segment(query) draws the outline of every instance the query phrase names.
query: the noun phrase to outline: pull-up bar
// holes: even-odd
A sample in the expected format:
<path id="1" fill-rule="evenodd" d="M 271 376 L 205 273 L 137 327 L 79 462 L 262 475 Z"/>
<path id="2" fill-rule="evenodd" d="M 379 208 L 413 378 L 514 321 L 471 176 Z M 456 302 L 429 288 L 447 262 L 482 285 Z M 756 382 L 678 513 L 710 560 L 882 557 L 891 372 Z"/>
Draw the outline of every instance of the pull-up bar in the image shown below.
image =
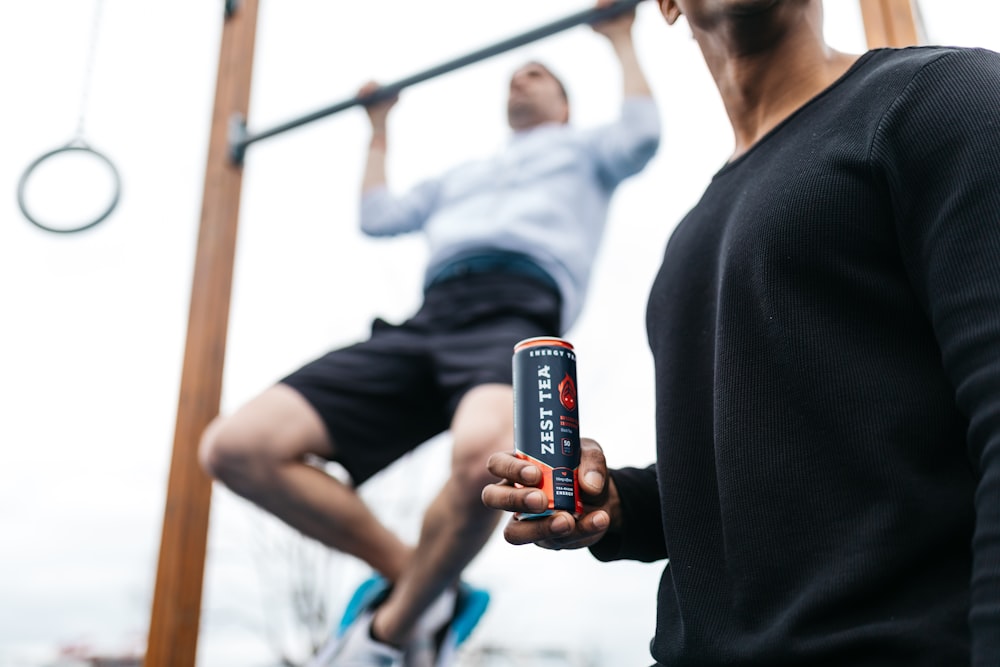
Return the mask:
<path id="1" fill-rule="evenodd" d="M 635 7 L 641 0 L 619 0 L 610 6 L 582 11 L 446 62 L 395 82 L 381 86 L 371 94 L 363 97 L 356 96 L 257 133 L 248 132 L 244 116 L 237 114 L 229 122 L 230 159 L 237 164 L 242 164 L 247 147 L 251 144 L 358 105 L 368 104 L 392 97 L 405 88 L 563 31 L 581 24 L 592 24 L 611 18 Z"/>

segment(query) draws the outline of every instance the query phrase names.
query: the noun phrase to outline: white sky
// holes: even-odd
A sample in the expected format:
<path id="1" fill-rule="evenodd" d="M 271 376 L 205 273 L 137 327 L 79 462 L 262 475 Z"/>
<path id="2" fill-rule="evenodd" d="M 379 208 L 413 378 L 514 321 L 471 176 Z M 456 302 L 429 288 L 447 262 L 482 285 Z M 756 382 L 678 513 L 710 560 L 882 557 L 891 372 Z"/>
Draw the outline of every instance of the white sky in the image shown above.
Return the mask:
<path id="1" fill-rule="evenodd" d="M 16 209 L 17 179 L 33 159 L 72 138 L 80 110 L 95 6 L 94 0 L 6 1 L 0 5 L 0 482 L 0 667 L 45 664 L 61 644 L 80 641 L 114 652 L 142 642 L 148 623 L 174 423 L 221 25 L 222 2 L 104 0 L 86 113 L 85 138 L 116 163 L 124 181 L 120 206 L 105 223 L 79 235 L 54 235 L 31 226 Z M 370 241 L 356 231 L 358 185 L 368 127 L 357 108 L 252 146 L 247 154 L 222 409 L 231 410 L 285 373 L 329 348 L 364 337 L 372 316 L 401 319 L 417 305 L 425 250 L 419 237 Z M 652 3 L 642 3 L 635 28 L 636 45 L 661 107 L 665 135 L 659 153 L 646 171 L 619 188 L 585 313 L 568 336 L 578 348 L 584 432 L 604 443 L 611 465 L 645 465 L 653 458 L 652 383 L 643 325 L 646 294 L 668 234 L 730 152 L 731 138 L 718 98 L 685 24 L 667 28 Z M 479 2 L 448 0 L 335 3 L 314 0 L 265 0 L 259 18 L 249 127 L 260 130 L 350 96 L 369 77 L 388 82 L 590 6 L 585 0 Z M 597 564 L 586 554 L 510 548 L 498 535 L 466 574 L 469 580 L 492 589 L 495 602 L 472 642 L 565 647 L 631 665 L 646 665 L 660 564 Z M 523 60 L 540 58 L 563 77 L 571 94 L 574 123 L 586 126 L 611 119 L 621 98 L 617 66 L 604 39 L 580 27 L 405 91 L 390 120 L 389 182 L 398 189 L 503 145 L 507 132 L 503 113 L 507 76 Z M 302 657 L 302 637 L 288 631 L 287 580 L 292 568 L 278 550 L 310 548 L 219 487 L 215 489 L 198 663 L 205 667 L 273 664 L 272 637 L 293 657 Z M 419 511 L 443 476 L 448 439 L 438 438 L 401 469 L 391 469 L 366 488 L 365 496 L 389 500 L 381 510 L 387 522 L 414 537 Z M 79 159 L 53 163 L 33 180 L 29 195 L 39 214 L 55 220 L 83 219 L 102 206 L 108 180 L 95 164 Z M 930 42 L 1000 48 L 998 4 L 983 0 L 922 0 Z M 329 557 L 315 574 L 334 618 L 366 570 L 344 557 Z M 829 39 L 842 50 L 860 52 L 865 47 L 857 1 L 826 0 Z M 567 615 L 556 631 L 525 576 L 543 573 L 573 581 Z"/>

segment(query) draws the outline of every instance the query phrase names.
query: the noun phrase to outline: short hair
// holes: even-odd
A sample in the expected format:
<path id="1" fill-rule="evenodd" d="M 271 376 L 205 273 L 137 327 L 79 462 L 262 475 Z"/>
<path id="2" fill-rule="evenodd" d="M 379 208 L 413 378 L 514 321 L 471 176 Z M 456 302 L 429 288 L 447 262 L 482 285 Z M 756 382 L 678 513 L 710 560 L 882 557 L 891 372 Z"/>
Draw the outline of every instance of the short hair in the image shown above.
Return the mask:
<path id="1" fill-rule="evenodd" d="M 533 65 L 539 67 L 549 74 L 556 83 L 558 87 L 561 96 L 565 102 L 569 105 L 569 99 L 567 90 L 561 79 L 552 71 L 552 69 L 543 63 L 535 60 L 532 60 L 525 63 L 522 67 Z"/>

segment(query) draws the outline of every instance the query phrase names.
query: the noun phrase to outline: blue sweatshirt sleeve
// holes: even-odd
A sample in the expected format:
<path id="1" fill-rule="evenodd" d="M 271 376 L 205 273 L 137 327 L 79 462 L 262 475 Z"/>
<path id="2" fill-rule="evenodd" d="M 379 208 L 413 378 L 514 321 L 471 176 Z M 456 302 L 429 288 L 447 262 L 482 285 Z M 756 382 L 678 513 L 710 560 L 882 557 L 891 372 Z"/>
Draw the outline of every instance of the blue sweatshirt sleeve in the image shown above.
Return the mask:
<path id="1" fill-rule="evenodd" d="M 609 188 L 613 188 L 627 178 L 640 172 L 654 156 L 659 146 L 661 130 L 658 108 L 653 98 L 646 96 L 631 96 L 624 99 L 619 118 L 613 123 L 589 130 L 588 142 L 602 180 Z"/>
<path id="2" fill-rule="evenodd" d="M 402 196 L 395 196 L 384 186 L 371 189 L 363 194 L 360 209 L 360 225 L 363 232 L 371 236 L 390 236 L 421 230 L 436 208 L 440 188 L 438 180 L 428 180 L 416 186 Z"/>

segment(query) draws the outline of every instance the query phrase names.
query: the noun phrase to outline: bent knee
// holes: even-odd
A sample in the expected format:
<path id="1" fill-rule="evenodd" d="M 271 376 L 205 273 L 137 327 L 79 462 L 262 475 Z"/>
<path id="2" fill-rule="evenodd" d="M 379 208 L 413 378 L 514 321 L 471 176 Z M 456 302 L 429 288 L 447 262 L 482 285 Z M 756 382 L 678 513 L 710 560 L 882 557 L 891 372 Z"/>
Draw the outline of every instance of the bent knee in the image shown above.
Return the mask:
<path id="1" fill-rule="evenodd" d="M 207 474 L 227 484 L 238 478 L 245 478 L 255 470 L 267 465 L 268 460 L 274 458 L 267 454 L 266 436 L 241 427 L 230 419 L 216 418 L 206 429 L 200 442 L 198 454 L 200 465 Z"/>
<path id="2" fill-rule="evenodd" d="M 485 461 L 493 452 L 513 449 L 513 401 L 512 388 L 508 385 L 490 384 L 479 386 L 469 391 L 461 401 L 451 424 L 451 430 L 454 440 L 454 464 L 460 465 L 470 462 L 478 465 L 480 458 L 485 465 Z"/>
<path id="3" fill-rule="evenodd" d="M 227 432 L 224 418 L 216 417 L 203 432 L 198 449 L 198 460 L 203 470 L 209 475 L 216 478 L 221 476 L 235 454 L 235 448 Z"/>
<path id="4" fill-rule="evenodd" d="M 203 434 L 199 447 L 199 461 L 207 473 L 231 486 L 233 482 L 245 481 L 249 482 L 262 481 L 262 476 L 270 475 L 275 468 L 289 462 L 302 462 L 308 454 L 328 459 L 332 453 L 332 444 L 327 436 L 322 420 L 302 396 L 289 387 L 278 385 L 265 391 L 228 417 L 219 417 L 212 421 Z"/>
<path id="5" fill-rule="evenodd" d="M 492 454 L 502 451 L 511 451 L 513 447 L 513 431 L 508 429 L 500 429 L 470 440 L 455 441 L 452 460 L 452 478 L 459 487 L 478 498 L 484 486 L 497 480 L 487 469 L 487 462 Z"/>

